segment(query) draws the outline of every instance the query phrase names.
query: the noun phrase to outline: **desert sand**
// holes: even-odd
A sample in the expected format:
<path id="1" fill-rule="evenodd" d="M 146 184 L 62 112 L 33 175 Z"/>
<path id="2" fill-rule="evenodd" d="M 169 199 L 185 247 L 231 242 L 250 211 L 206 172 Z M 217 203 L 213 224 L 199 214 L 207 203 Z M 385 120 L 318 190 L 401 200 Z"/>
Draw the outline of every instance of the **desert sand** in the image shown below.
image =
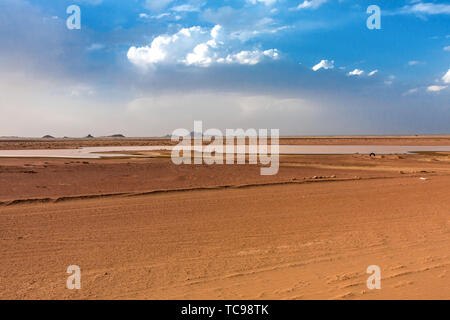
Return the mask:
<path id="1" fill-rule="evenodd" d="M 411 155 L 281 155 L 279 173 L 274 176 L 261 176 L 257 165 L 173 165 L 166 152 L 152 153 L 153 158 L 124 157 L 103 159 L 0 158 L 0 299 L 450 299 L 450 154 L 430 152 Z M 450 145 L 449 137 L 344 137 L 337 139 L 328 137 L 317 140 L 316 144 Z M 1 149 L 29 148 L 61 148 L 60 139 L 54 143 L 27 141 L 0 143 Z M 381 269 L 381 290 L 368 290 L 366 268 L 377 264 Z M 67 290 L 68 265 L 78 265 L 81 269 L 81 290 Z M 63 147 L 131 144 L 124 140 L 108 143 L 92 139 L 87 145 L 81 140 Z M 312 138 L 301 138 L 305 145 L 315 142 Z M 298 142 L 300 138 L 289 138 L 288 144 Z"/>

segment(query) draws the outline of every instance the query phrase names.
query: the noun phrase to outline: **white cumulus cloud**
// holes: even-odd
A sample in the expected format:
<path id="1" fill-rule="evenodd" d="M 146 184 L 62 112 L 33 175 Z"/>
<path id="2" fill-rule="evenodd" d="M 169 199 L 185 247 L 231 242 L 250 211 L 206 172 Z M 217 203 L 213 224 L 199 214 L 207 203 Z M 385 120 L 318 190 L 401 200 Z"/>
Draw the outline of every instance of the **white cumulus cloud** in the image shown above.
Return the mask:
<path id="1" fill-rule="evenodd" d="M 417 93 L 419 90 L 419 88 L 413 88 L 409 90 L 404 93 L 403 92 L 403 96 L 411 95 L 412 94 Z"/>
<path id="2" fill-rule="evenodd" d="M 317 71 L 323 68 L 324 69 L 333 69 L 334 67 L 334 60 L 328 61 L 330 60 L 322 60 L 317 64 L 314 66 L 313 66 L 312 70 Z"/>
<path id="3" fill-rule="evenodd" d="M 253 4 L 262 3 L 263 3 L 267 6 L 273 5 L 273 4 L 277 2 L 277 0 L 249 0 L 247 1 Z"/>
<path id="4" fill-rule="evenodd" d="M 446 4 L 424 3 L 418 3 L 412 6 L 405 6 L 402 10 L 403 13 L 428 14 L 432 15 L 441 14 L 450 14 L 450 5 Z"/>
<path id="5" fill-rule="evenodd" d="M 444 75 L 442 79 L 444 82 L 445 83 L 450 83 L 450 68 L 445 75 Z"/>
<path id="6" fill-rule="evenodd" d="M 264 58 L 275 59 L 279 58 L 279 53 L 277 49 L 261 50 L 235 50 L 229 42 L 229 37 L 220 25 L 216 25 L 211 29 L 207 29 L 196 26 L 182 29 L 176 33 L 171 35 L 162 35 L 155 37 L 149 46 L 137 47 L 133 46 L 129 48 L 127 55 L 130 62 L 136 65 L 144 68 L 161 64 L 183 64 L 188 66 L 195 65 L 193 66 L 207 67 L 216 63 L 237 64 L 246 64 L 253 65 L 261 62 Z"/>
<path id="7" fill-rule="evenodd" d="M 296 7 L 297 10 L 310 9 L 316 9 L 322 5 L 323 4 L 327 2 L 327 0 L 305 0 Z"/>
<path id="8" fill-rule="evenodd" d="M 204 43 L 201 43 L 195 47 L 192 53 L 187 54 L 186 58 L 184 61 L 187 65 L 191 65 L 208 66 L 212 63 L 212 59 L 210 50 L 208 44 Z"/>
<path id="9" fill-rule="evenodd" d="M 264 58 L 268 57 L 272 59 L 276 59 L 280 56 L 277 49 L 270 49 L 263 51 L 259 50 L 247 51 L 242 51 L 238 53 L 229 55 L 223 59 L 219 59 L 219 61 L 217 62 L 233 64 L 234 63 L 241 64 L 254 65 L 260 63 Z"/>
<path id="10" fill-rule="evenodd" d="M 200 8 L 189 4 L 184 4 L 176 6 L 170 9 L 173 11 L 178 12 L 199 12 L 200 10 Z"/>
<path id="11" fill-rule="evenodd" d="M 355 69 L 347 74 L 349 75 L 347 76 L 360 76 L 365 73 L 364 72 L 364 71 L 359 69 Z"/>
<path id="12" fill-rule="evenodd" d="M 438 92 L 447 88 L 447 86 L 432 85 L 432 86 L 427 87 L 427 91 L 432 92 Z"/>
<path id="13" fill-rule="evenodd" d="M 137 47 L 132 46 L 128 51 L 127 56 L 130 61 L 135 64 L 141 66 L 146 66 L 174 59 L 178 60 L 177 51 L 185 51 L 191 48 L 194 36 L 198 38 L 202 32 L 200 27 L 192 27 L 190 28 L 184 28 L 174 35 L 162 35 L 155 38 L 149 46 Z"/>
<path id="14" fill-rule="evenodd" d="M 376 74 L 378 72 L 377 68 L 376 70 L 374 70 L 368 73 L 368 76 L 372 76 Z"/>

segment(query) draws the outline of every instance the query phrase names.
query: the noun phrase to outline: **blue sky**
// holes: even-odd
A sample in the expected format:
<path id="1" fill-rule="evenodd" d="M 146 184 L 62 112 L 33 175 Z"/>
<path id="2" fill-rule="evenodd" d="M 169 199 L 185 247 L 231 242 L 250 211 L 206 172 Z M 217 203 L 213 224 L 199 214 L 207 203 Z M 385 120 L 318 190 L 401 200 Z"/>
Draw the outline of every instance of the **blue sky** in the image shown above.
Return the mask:
<path id="1" fill-rule="evenodd" d="M 46 134 L 59 136 L 104 135 L 120 133 L 132 136 L 164 135 L 177 128 L 191 128 L 194 120 L 203 120 L 206 128 L 279 128 L 283 135 L 374 134 L 450 134 L 450 2 L 442 0 L 357 1 L 347 0 L 233 0 L 215 1 L 189 0 L 90 0 L 52 1 L 0 0 L 0 106 L 5 116 L 1 118 L 0 135 L 40 136 Z M 81 30 L 69 30 L 66 26 L 66 8 L 73 3 L 81 7 Z M 368 5 L 378 5 L 381 9 L 381 30 L 369 30 L 366 25 Z"/>

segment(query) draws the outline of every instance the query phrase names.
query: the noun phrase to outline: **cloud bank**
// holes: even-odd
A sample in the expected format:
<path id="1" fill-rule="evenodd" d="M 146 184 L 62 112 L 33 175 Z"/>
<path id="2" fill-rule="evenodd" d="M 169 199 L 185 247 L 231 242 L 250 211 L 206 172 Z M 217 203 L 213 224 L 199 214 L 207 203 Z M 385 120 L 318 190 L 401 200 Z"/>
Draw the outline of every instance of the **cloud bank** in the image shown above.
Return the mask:
<path id="1" fill-rule="evenodd" d="M 258 49 L 244 50 L 234 52 L 233 43 L 220 25 L 216 25 L 210 29 L 203 28 L 199 26 L 195 26 L 188 28 L 183 28 L 176 33 L 171 35 L 160 35 L 153 39 L 150 45 L 141 47 L 131 46 L 127 53 L 127 57 L 130 62 L 140 67 L 144 68 L 161 64 L 183 64 L 187 66 L 193 66 L 208 67 L 214 64 L 239 64 L 254 65 L 259 63 L 265 59 L 276 59 L 280 56 L 278 49 L 273 48 L 265 50 Z"/>

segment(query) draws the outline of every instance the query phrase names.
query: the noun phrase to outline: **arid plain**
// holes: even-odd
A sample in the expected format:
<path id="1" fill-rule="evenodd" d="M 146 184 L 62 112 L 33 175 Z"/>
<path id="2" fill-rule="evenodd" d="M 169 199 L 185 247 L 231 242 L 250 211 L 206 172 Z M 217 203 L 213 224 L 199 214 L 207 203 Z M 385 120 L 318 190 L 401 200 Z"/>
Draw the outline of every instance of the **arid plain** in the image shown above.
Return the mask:
<path id="1" fill-rule="evenodd" d="M 450 299 L 450 154 L 445 152 L 427 152 L 404 155 L 281 155 L 279 174 L 261 177 L 259 165 L 173 165 L 168 152 L 141 152 L 125 157 L 99 159 L 0 158 L 0 299 Z M 69 148 L 88 146 L 114 146 L 169 145 L 171 140 L 155 139 L 13 139 L 0 142 L 1 150 Z M 358 137 L 284 138 L 279 143 L 305 145 L 425 145 L 450 146 L 450 136 L 405 136 L 401 137 Z M 66 289 L 67 268 L 70 264 L 81 267 L 81 290 Z M 381 289 L 368 290 L 366 268 L 377 264 L 381 269 Z"/>

